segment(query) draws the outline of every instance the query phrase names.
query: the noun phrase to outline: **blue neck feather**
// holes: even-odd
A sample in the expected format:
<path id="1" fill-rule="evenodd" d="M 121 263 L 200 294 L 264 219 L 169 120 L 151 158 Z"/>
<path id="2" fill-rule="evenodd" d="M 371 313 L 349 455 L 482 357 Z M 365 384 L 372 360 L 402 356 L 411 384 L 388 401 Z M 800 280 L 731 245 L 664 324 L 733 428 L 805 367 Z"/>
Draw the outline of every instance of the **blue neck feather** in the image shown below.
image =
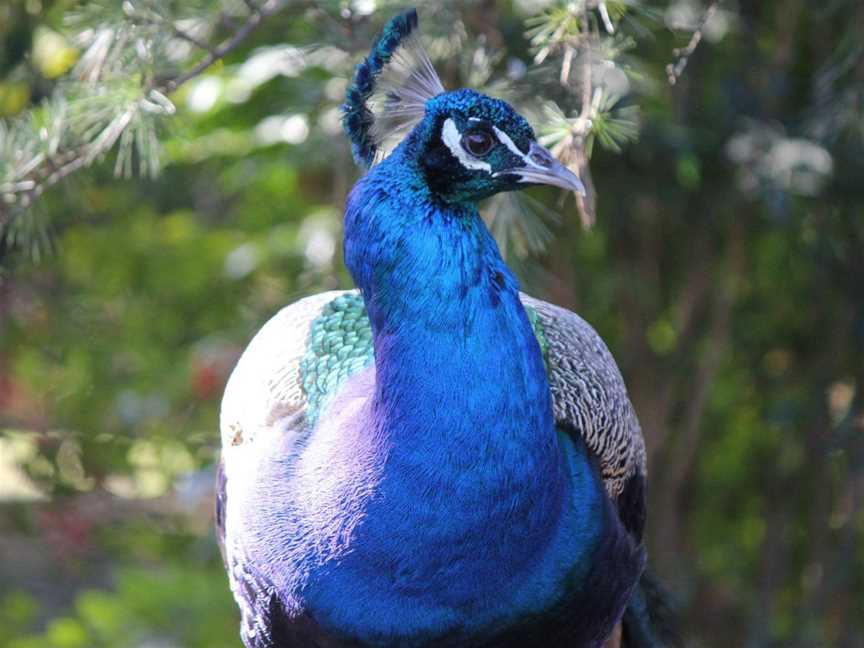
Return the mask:
<path id="1" fill-rule="evenodd" d="M 305 593 L 321 624 L 384 646 L 396 635 L 403 646 L 458 632 L 470 636 L 490 636 L 529 616 L 543 614 L 578 591 L 610 529 L 609 504 L 583 445 L 556 431 L 548 382 L 539 346 L 518 296 L 518 287 L 473 204 L 439 204 L 425 185 L 415 164 L 414 135 L 356 184 L 347 204 L 345 226 L 345 260 L 365 300 L 372 327 L 375 352 L 375 394 L 366 416 L 357 428 L 385 454 L 373 498 L 365 505 L 363 523 L 337 573 L 322 567 L 331 577 L 309 578 L 317 584 Z M 346 607 L 344 600 L 364 602 Z"/>
<path id="2" fill-rule="evenodd" d="M 377 643 L 393 635 L 431 638 L 457 630 L 475 635 L 492 634 L 529 615 L 542 613 L 578 589 L 609 529 L 608 499 L 583 445 L 556 430 L 548 381 L 540 349 L 519 296 L 517 281 L 505 264 L 468 193 L 450 192 L 446 200 L 429 186 L 428 147 L 436 132 L 436 114 L 428 113 L 399 146 L 354 186 L 345 211 L 344 260 L 363 296 L 371 324 L 375 357 L 374 396 L 355 428 L 357 449 L 368 439 L 381 457 L 372 498 L 365 504 L 362 524 L 336 571 L 326 570 L 306 594 L 322 624 Z M 358 70 L 346 107 L 346 122 L 359 162 L 368 163 L 375 154 L 364 139 L 362 123 L 367 74 L 374 74 L 402 32 L 413 28 L 409 17 L 404 26 L 396 19 L 393 34 L 384 36 Z M 474 99 L 472 93 L 454 93 L 441 101 L 456 104 Z M 344 600 L 365 602 L 346 608 Z"/>
<path id="3" fill-rule="evenodd" d="M 363 543 L 353 548 L 358 561 L 373 562 L 373 555 L 389 555 L 396 564 L 412 564 L 411 582 L 424 583 L 426 594 L 448 609 L 475 605 L 506 592 L 512 592 L 538 564 L 561 527 L 562 511 L 571 505 L 573 478 L 552 415 L 551 398 L 541 352 L 518 294 L 518 287 L 473 204 L 447 205 L 436 202 L 413 162 L 412 137 L 356 184 L 347 204 L 345 226 L 345 261 L 363 295 L 371 321 L 375 351 L 376 391 L 367 428 L 383 438 L 388 454 L 380 487 L 381 496 L 367 513 L 363 536 L 371 552 L 365 556 Z M 590 494 L 586 506 L 599 502 L 597 482 L 584 470 L 580 487 Z M 569 545 L 566 560 L 579 556 Z"/>
<path id="4" fill-rule="evenodd" d="M 548 383 L 539 347 L 518 295 L 518 287 L 473 204 L 445 205 L 434 201 L 413 161 L 412 138 L 359 182 L 349 199 L 345 224 L 345 261 L 365 299 L 372 327 L 377 376 L 374 415 L 395 437 L 393 462 L 417 462 L 417 469 L 427 470 L 440 461 L 441 480 L 465 479 L 465 470 L 475 468 L 473 491 L 485 480 L 524 478 L 519 490 L 535 504 L 526 514 L 526 529 L 543 533 L 548 520 L 533 520 L 559 508 L 548 500 L 561 497 L 555 482 L 561 472 Z"/>

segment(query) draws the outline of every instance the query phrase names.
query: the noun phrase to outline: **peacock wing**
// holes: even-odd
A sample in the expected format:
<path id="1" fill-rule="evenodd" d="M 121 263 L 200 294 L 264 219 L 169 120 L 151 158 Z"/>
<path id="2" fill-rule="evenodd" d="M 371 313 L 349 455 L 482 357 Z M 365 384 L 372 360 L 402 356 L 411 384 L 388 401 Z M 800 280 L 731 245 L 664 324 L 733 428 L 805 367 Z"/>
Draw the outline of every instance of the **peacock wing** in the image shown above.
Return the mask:
<path id="1" fill-rule="evenodd" d="M 628 396 L 622 376 L 608 348 L 593 328 L 574 312 L 523 294 L 520 298 L 525 306 L 544 355 L 552 395 L 555 418 L 563 428 L 577 430 L 598 460 L 601 474 L 608 493 L 617 506 L 622 521 L 630 533 L 641 540 L 645 518 L 645 501 L 644 486 L 646 470 L 645 446 L 640 426 Z"/>
<path id="2" fill-rule="evenodd" d="M 358 312 L 350 307 L 362 302 L 356 292 L 333 291 L 308 297 L 285 307 L 263 326 L 242 355 L 227 384 L 220 414 L 222 453 L 217 471 L 216 498 L 216 530 L 231 588 L 241 610 L 241 637 L 246 648 L 274 648 L 285 645 L 330 646 L 310 618 L 300 612 L 288 618 L 264 563 L 247 560 L 245 550 L 255 531 L 245 528 L 246 513 L 255 508 L 259 497 L 267 497 L 256 477 L 261 464 L 275 456 L 291 455 L 291 449 L 301 447 L 321 406 L 343 381 L 357 369 L 371 362 L 371 338 L 356 329 L 368 329 L 368 320 L 363 315 L 363 324 L 357 325 Z"/>
<path id="3" fill-rule="evenodd" d="M 307 644 L 316 633 L 314 628 L 304 628 L 303 616 L 287 621 L 275 595 L 269 575 L 243 556 L 243 511 L 265 494 L 255 493 L 255 475 L 262 456 L 291 455 L 291 447 L 301 447 L 323 408 L 350 377 L 373 362 L 371 330 L 361 296 L 357 291 L 334 291 L 305 298 L 281 310 L 258 333 L 243 354 L 226 387 L 221 414 L 222 453 L 217 496 L 217 527 L 231 586 L 242 610 L 244 643 L 250 648 L 270 648 L 276 634 L 308 637 Z M 610 352 L 595 331 L 576 314 L 543 301 L 521 295 L 547 364 L 555 416 L 562 428 L 577 431 L 598 460 L 602 478 L 624 526 L 637 540 L 641 538 L 645 515 L 644 487 L 645 465 L 644 441 L 622 378 Z"/>

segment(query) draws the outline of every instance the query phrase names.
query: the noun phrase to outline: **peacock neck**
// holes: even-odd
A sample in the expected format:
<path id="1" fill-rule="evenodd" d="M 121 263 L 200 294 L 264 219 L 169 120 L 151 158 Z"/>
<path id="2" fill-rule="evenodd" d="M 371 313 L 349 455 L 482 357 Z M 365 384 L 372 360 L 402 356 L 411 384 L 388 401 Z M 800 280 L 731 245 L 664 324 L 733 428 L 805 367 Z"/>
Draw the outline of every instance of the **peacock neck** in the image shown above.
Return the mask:
<path id="1" fill-rule="evenodd" d="M 388 450 L 383 486 L 385 500 L 407 510 L 422 502 L 425 531 L 409 527 L 417 522 L 409 517 L 387 523 L 406 526 L 404 533 L 446 533 L 477 551 L 484 569 L 498 569 L 491 551 L 518 571 L 518 561 L 532 559 L 531 545 L 541 549 L 553 532 L 563 505 L 567 478 L 552 413 L 551 398 L 541 352 L 520 299 L 517 284 L 473 205 L 445 205 L 435 201 L 408 165 L 391 156 L 360 181 L 350 197 L 346 214 L 345 259 L 366 303 L 372 327 L 375 356 L 376 384 L 369 428 L 382 438 Z M 493 579 L 493 573 L 472 576 Z"/>

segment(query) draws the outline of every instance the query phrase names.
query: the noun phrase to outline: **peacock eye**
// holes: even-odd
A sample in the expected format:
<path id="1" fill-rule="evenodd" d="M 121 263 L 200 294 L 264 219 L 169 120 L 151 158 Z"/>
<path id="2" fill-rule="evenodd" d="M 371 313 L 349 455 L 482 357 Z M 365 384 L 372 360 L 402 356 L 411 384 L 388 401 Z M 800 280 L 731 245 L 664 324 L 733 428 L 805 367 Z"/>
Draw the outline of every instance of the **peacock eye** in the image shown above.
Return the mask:
<path id="1" fill-rule="evenodd" d="M 471 131 L 464 135 L 461 142 L 464 149 L 472 155 L 476 157 L 483 157 L 489 153 L 493 148 L 494 142 L 492 135 L 484 131 Z"/>

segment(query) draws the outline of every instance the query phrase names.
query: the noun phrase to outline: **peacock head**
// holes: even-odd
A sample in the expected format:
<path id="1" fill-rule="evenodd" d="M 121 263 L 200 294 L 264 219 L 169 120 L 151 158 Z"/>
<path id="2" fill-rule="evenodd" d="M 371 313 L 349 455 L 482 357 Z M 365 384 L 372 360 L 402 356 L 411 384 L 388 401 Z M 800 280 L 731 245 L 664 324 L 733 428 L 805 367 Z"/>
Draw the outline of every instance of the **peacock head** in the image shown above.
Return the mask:
<path id="1" fill-rule="evenodd" d="M 475 201 L 503 191 L 517 190 L 529 185 L 548 184 L 579 192 L 584 191 L 579 178 L 536 141 L 533 129 L 509 104 L 468 89 L 463 89 L 439 95 L 427 101 L 425 115 L 405 144 L 416 157 L 427 184 L 433 192 L 444 200 L 456 202 Z"/>
<path id="2" fill-rule="evenodd" d="M 538 142 L 529 123 L 506 102 L 469 89 L 446 92 L 416 35 L 417 15 L 413 9 L 396 16 L 386 25 L 367 58 L 358 65 L 343 108 L 343 127 L 352 143 L 355 161 L 368 168 L 383 158 L 387 142 L 399 141 L 400 159 L 407 157 L 416 165 L 429 189 L 442 200 L 449 202 L 473 202 L 504 191 L 511 191 L 534 185 L 551 185 L 585 194 L 581 180 Z"/>

